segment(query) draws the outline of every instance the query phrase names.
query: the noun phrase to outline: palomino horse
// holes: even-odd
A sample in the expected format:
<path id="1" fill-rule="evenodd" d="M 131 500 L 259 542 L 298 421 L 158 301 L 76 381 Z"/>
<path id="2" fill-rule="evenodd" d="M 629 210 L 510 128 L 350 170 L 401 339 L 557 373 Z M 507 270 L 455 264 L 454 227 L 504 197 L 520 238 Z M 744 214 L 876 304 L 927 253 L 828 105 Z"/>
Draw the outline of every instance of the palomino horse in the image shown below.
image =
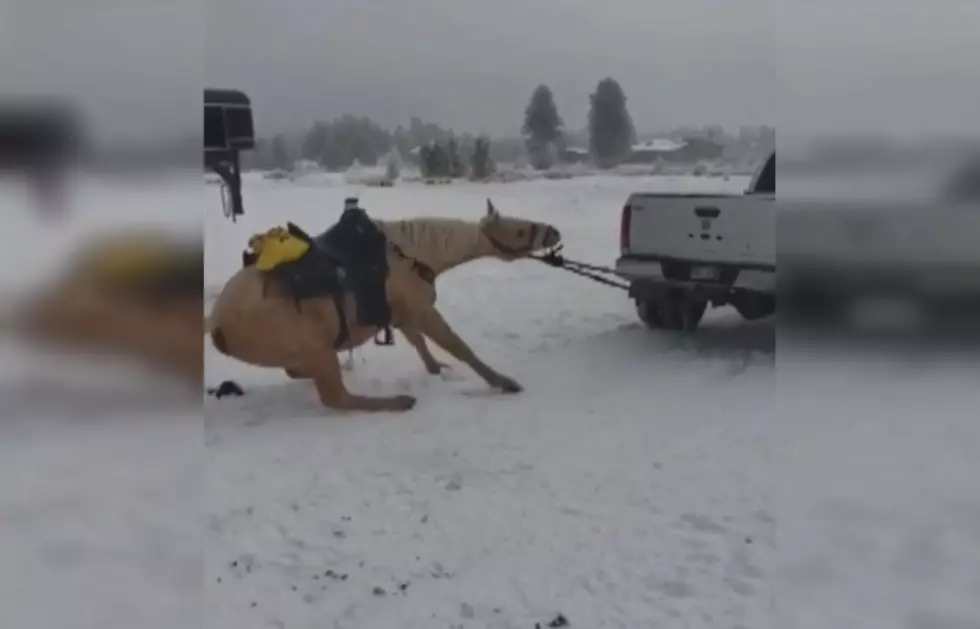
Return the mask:
<path id="1" fill-rule="evenodd" d="M 427 269 L 433 293 L 433 305 L 436 298 L 435 279 L 444 273 L 473 260 L 491 257 L 508 262 L 527 257 L 530 253 L 556 245 L 560 239 L 559 231 L 552 226 L 501 216 L 488 198 L 486 216 L 480 222 L 428 217 L 396 221 L 375 221 L 386 237 Z M 424 333 L 408 325 L 399 330 L 416 350 L 429 373 L 436 375 L 446 366 L 435 359 L 427 346 Z"/>
<path id="2" fill-rule="evenodd" d="M 91 243 L 80 251 L 70 263 L 68 273 L 14 310 L 4 321 L 4 328 L 42 344 L 102 353 L 114 353 L 139 359 L 149 366 L 179 375 L 194 387 L 199 387 L 203 376 L 203 317 L 203 248 L 201 244 L 144 232 L 122 232 Z"/>
<path id="3" fill-rule="evenodd" d="M 253 365 L 286 368 L 291 377 L 312 379 L 323 404 L 332 408 L 373 411 L 405 411 L 415 406 L 415 398 L 407 395 L 373 397 L 350 393 L 344 385 L 337 352 L 362 345 L 376 334 L 377 327 L 357 325 L 352 299 L 344 302 L 346 321 L 354 321 L 342 347 L 330 346 L 330 340 L 339 337 L 341 325 L 335 301 L 329 297 L 315 297 L 296 303 L 286 291 L 253 266 L 247 266 L 228 279 L 207 320 L 214 346 L 222 353 Z M 438 373 L 442 365 L 430 354 L 425 341 L 426 336 L 455 358 L 467 364 L 491 386 L 509 394 L 522 391 L 521 385 L 485 364 L 453 330 L 435 306 L 435 276 L 465 262 L 483 257 L 493 257 L 507 261 L 517 260 L 560 243 L 560 232 L 551 225 L 501 215 L 488 199 L 486 215 L 478 222 L 447 219 L 389 222 L 375 221 L 389 239 L 388 253 L 389 273 L 384 288 L 391 311 L 391 322 L 415 348 L 430 372 Z"/>

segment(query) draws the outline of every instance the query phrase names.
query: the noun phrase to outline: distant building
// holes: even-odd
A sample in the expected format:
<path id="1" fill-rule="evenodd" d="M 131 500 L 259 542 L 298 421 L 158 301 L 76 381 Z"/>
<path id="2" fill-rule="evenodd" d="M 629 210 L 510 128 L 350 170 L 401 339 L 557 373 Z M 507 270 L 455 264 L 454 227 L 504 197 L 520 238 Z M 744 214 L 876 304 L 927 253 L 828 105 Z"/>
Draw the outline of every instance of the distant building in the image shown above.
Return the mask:
<path id="1" fill-rule="evenodd" d="M 638 164 L 655 163 L 659 161 L 691 163 L 701 160 L 716 159 L 721 156 L 724 145 L 701 138 L 690 137 L 678 142 L 670 139 L 656 139 L 634 145 L 629 156 L 626 160 L 627 163 Z"/>
<path id="2" fill-rule="evenodd" d="M 561 162 L 568 164 L 585 163 L 590 160 L 590 153 L 588 149 L 575 147 L 565 147 L 560 153 L 559 157 Z"/>

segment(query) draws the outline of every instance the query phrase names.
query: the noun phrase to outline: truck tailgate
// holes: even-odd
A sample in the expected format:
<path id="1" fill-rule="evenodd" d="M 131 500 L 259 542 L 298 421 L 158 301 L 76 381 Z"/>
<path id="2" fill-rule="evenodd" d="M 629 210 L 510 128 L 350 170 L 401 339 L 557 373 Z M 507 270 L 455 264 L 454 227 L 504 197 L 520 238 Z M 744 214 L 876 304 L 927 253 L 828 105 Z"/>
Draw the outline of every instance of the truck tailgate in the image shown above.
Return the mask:
<path id="1" fill-rule="evenodd" d="M 621 253 L 629 257 L 660 257 L 707 262 L 770 266 L 775 266 L 776 252 L 776 207 L 774 195 L 719 196 L 711 195 L 635 194 L 629 198 L 630 215 L 629 237 Z"/>

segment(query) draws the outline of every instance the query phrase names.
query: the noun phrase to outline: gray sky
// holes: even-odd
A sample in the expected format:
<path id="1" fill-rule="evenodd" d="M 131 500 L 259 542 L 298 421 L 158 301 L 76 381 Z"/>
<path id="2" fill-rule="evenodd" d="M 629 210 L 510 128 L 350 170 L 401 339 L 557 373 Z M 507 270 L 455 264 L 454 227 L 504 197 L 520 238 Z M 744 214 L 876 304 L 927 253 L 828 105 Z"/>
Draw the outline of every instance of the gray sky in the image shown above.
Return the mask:
<path id="1" fill-rule="evenodd" d="M 348 112 L 364 113 L 388 125 L 407 121 L 412 113 L 448 126 L 499 135 L 518 133 L 527 99 L 538 82 L 552 86 L 561 115 L 572 129 L 585 126 L 589 94 L 599 79 L 611 74 L 620 81 L 629 99 L 631 112 L 639 128 L 717 121 L 728 124 L 766 122 L 765 104 L 774 84 L 773 25 L 766 1 L 535 0 L 219 0 L 211 3 L 208 30 L 208 80 L 242 87 L 252 93 L 264 125 L 270 128 Z M 218 8 L 233 5 L 241 11 L 231 19 L 220 18 Z"/>
<path id="2" fill-rule="evenodd" d="M 623 84 L 637 128 L 650 131 L 688 123 L 775 124 L 779 134 L 796 130 L 973 130 L 980 96 L 980 40 L 973 35 L 980 16 L 978 0 L 468 0 L 9 0 L 0 4 L 0 88 L 3 92 L 64 91 L 83 104 L 99 136 L 133 139 L 180 132 L 200 133 L 202 84 L 242 88 L 253 97 L 259 134 L 305 129 L 315 118 L 326 119 L 347 112 L 368 115 L 386 125 L 406 123 L 412 114 L 456 129 L 497 135 L 517 133 L 529 94 L 540 81 L 551 85 L 561 114 L 570 128 L 584 127 L 590 93 L 599 79 L 610 74 Z"/>

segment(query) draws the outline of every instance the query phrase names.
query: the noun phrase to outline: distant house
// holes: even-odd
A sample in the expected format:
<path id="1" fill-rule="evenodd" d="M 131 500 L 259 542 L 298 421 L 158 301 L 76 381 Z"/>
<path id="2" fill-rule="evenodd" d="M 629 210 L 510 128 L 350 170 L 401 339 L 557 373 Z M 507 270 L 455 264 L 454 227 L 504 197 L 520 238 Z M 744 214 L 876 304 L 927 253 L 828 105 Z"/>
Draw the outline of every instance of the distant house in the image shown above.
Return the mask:
<path id="1" fill-rule="evenodd" d="M 636 164 L 655 163 L 659 161 L 692 163 L 700 160 L 717 159 L 722 153 L 724 146 L 704 139 L 691 137 L 678 142 L 670 139 L 656 139 L 641 143 L 633 146 L 626 162 Z"/>
<path id="2" fill-rule="evenodd" d="M 589 161 L 590 157 L 590 153 L 588 149 L 576 147 L 565 147 L 561 152 L 559 157 L 561 162 L 567 164 L 585 163 Z"/>

